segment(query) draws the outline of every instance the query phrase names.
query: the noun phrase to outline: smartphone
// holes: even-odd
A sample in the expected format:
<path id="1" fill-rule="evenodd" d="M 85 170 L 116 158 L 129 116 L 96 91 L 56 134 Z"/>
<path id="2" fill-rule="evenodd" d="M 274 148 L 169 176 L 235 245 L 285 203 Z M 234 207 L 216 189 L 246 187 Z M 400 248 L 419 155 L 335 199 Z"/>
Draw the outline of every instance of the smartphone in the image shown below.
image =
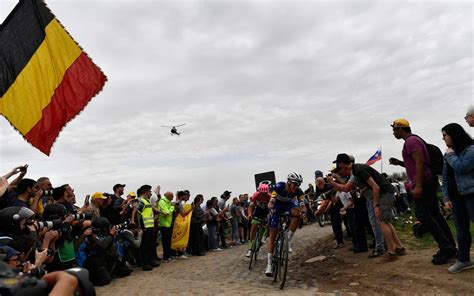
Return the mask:
<path id="1" fill-rule="evenodd" d="M 84 203 L 84 205 L 89 205 L 89 203 L 90 195 L 86 195 Z"/>

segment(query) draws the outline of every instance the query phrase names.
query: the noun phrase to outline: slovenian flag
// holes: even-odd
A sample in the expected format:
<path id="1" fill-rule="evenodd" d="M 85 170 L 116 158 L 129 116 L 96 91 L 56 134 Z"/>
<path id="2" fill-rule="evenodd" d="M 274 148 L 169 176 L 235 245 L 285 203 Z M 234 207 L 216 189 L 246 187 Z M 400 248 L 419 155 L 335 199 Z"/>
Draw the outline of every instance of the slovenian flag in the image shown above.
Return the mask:
<path id="1" fill-rule="evenodd" d="M 81 111 L 96 94 L 101 91 L 107 78 L 72 38 L 46 6 L 43 0 L 21 0 L 0 27 L 0 112 L 23 137 L 36 148 L 48 155 L 54 142 L 62 128 Z"/>
<path id="2" fill-rule="evenodd" d="M 369 159 L 366 163 L 367 165 L 371 165 L 378 161 L 382 159 L 382 148 L 379 148 L 375 153 L 374 155 L 369 158 Z"/>

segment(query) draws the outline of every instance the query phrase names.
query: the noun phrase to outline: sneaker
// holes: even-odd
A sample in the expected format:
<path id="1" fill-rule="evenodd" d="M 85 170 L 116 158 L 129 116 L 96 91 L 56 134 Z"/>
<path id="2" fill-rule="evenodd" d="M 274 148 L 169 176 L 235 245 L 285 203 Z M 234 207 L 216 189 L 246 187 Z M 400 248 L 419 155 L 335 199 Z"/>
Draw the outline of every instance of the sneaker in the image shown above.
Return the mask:
<path id="1" fill-rule="evenodd" d="M 456 263 L 455 263 L 447 269 L 449 273 L 458 273 L 464 270 L 474 268 L 474 262 L 470 261 L 465 262 L 461 262 L 457 260 L 456 259 Z"/>
<path id="2" fill-rule="evenodd" d="M 344 244 L 342 243 L 338 244 L 340 243 L 336 244 L 333 248 L 333 249 L 337 249 L 345 247 L 344 246 Z"/>
<path id="3" fill-rule="evenodd" d="M 376 249 L 371 252 L 373 253 L 369 255 L 368 258 L 375 258 L 381 256 L 385 254 L 385 251 L 383 250 L 376 250 Z"/>
<path id="4" fill-rule="evenodd" d="M 407 254 L 405 247 L 401 247 L 403 248 L 395 248 L 395 252 L 397 256 L 402 256 Z"/>
<path id="5" fill-rule="evenodd" d="M 189 257 L 184 254 L 178 257 L 180 259 L 188 259 Z"/>
<path id="6" fill-rule="evenodd" d="M 172 258 L 166 258 L 168 259 L 163 259 L 163 262 L 166 263 L 171 263 L 176 261 Z"/>
<path id="7" fill-rule="evenodd" d="M 216 249 L 211 250 L 214 252 L 222 251 L 224 249 L 218 248 Z"/>
<path id="8" fill-rule="evenodd" d="M 265 237 L 261 240 L 262 244 L 263 244 L 267 243 L 268 239 L 269 238 Z"/>
<path id="9" fill-rule="evenodd" d="M 250 251 L 249 249 L 245 256 L 249 258 L 251 257 L 252 253 L 251 249 Z"/>
<path id="10" fill-rule="evenodd" d="M 268 263 L 265 271 L 265 275 L 269 277 L 272 277 L 272 266 L 269 264 Z"/>
<path id="11" fill-rule="evenodd" d="M 290 240 L 288 243 L 288 249 L 289 253 L 292 253 L 293 252 L 292 247 L 292 243 Z"/>
<path id="12" fill-rule="evenodd" d="M 393 252 L 393 254 L 388 252 L 387 253 L 383 255 L 380 261 L 382 263 L 386 263 L 395 261 L 399 258 L 398 257 L 395 252 L 394 254 Z"/>

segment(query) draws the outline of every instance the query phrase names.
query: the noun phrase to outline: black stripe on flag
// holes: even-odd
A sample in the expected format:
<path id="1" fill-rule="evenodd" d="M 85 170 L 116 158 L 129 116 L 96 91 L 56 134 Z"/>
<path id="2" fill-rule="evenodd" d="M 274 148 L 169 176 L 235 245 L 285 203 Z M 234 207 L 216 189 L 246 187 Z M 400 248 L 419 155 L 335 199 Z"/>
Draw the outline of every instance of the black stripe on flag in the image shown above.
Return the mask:
<path id="1" fill-rule="evenodd" d="M 21 0 L 5 20 L 0 27 L 0 98 L 4 95 L 8 89 L 14 82 L 16 78 L 34 54 L 45 38 L 45 34 L 44 29 L 55 17 L 41 0 Z"/>

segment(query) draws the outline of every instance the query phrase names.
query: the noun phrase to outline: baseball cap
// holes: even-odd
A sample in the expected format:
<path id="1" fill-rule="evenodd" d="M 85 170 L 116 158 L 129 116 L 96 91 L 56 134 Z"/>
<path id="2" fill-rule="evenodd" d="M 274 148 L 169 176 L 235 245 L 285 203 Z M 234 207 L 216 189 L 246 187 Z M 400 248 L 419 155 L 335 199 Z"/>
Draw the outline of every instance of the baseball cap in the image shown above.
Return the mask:
<path id="1" fill-rule="evenodd" d="M 136 197 L 136 193 L 132 191 L 133 192 L 129 192 L 128 195 L 132 197 Z"/>
<path id="2" fill-rule="evenodd" d="M 0 260 L 5 261 L 9 260 L 12 256 L 21 254 L 21 253 L 14 249 L 9 246 L 0 246 Z"/>
<path id="3" fill-rule="evenodd" d="M 103 193 L 99 192 L 94 192 L 96 193 L 92 194 L 91 199 L 107 199 L 107 198 Z"/>
<path id="4" fill-rule="evenodd" d="M 124 184 L 115 184 L 113 187 L 113 191 L 117 190 L 119 187 L 126 187 L 126 185 Z"/>
<path id="5" fill-rule="evenodd" d="M 224 191 L 223 195 L 226 196 L 230 196 L 232 192 L 227 190 L 225 191 Z"/>
<path id="6" fill-rule="evenodd" d="M 319 170 L 316 170 L 315 173 L 315 178 L 322 177 L 323 177 L 323 172 Z"/>
<path id="7" fill-rule="evenodd" d="M 337 164 L 341 162 L 348 164 L 352 162 L 351 159 L 348 154 L 342 153 L 337 155 L 336 160 L 333 161 L 333 163 Z"/>
<path id="8" fill-rule="evenodd" d="M 394 120 L 392 125 L 390 125 L 394 128 L 405 127 L 410 127 L 410 126 L 409 122 L 405 119 L 398 119 Z"/>

